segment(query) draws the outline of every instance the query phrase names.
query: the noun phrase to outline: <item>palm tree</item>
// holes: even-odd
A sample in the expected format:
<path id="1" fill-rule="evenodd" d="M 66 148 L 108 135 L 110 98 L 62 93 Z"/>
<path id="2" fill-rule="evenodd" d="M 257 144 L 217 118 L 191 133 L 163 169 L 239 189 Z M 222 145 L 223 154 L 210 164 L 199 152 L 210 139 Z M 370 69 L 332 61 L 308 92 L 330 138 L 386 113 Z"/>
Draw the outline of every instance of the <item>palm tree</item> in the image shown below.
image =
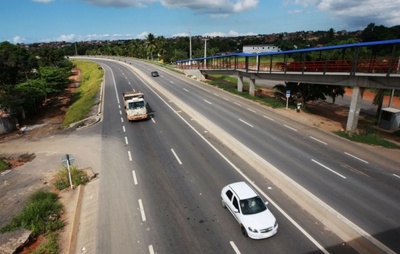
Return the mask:
<path id="1" fill-rule="evenodd" d="M 156 48 L 156 44 L 155 37 L 152 33 L 150 33 L 144 38 L 146 38 L 145 45 L 147 52 L 150 56 L 150 58 L 153 62 L 153 52 L 154 52 Z"/>
<path id="2" fill-rule="evenodd" d="M 166 52 L 165 45 L 166 45 L 166 41 L 164 37 L 162 36 L 158 36 L 155 41 L 156 51 L 157 49 L 157 54 L 159 58 L 159 60 L 164 60 L 164 57 L 163 57 Z"/>

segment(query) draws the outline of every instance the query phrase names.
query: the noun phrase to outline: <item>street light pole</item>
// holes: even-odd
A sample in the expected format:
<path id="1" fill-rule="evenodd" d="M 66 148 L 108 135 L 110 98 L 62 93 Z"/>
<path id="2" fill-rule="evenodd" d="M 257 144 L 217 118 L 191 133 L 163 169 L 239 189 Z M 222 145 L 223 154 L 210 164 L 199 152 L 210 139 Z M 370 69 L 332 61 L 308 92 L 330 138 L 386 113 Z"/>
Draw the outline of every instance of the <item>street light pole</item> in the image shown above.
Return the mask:
<path id="1" fill-rule="evenodd" d="M 203 38 L 204 42 L 205 42 L 204 47 L 204 68 L 208 67 L 205 65 L 207 65 L 206 61 L 207 53 L 207 40 L 210 40 L 207 38 Z"/>
<path id="2" fill-rule="evenodd" d="M 190 59 L 189 57 L 190 61 L 192 58 L 192 40 L 190 30 L 190 28 L 188 32 L 189 34 L 189 50 L 190 50 L 189 55 Z"/>

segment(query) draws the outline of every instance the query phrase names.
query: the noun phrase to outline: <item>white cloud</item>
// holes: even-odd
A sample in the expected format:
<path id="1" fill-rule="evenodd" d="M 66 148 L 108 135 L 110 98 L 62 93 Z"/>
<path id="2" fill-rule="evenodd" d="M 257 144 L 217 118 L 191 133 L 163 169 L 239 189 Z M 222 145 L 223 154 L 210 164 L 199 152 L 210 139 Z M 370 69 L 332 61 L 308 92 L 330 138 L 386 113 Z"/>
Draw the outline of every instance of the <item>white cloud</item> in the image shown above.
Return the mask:
<path id="1" fill-rule="evenodd" d="M 249 10 L 257 7 L 259 0 L 238 0 L 234 1 L 230 0 L 196 0 L 192 1 L 172 0 L 159 0 L 163 5 L 172 8 L 187 8 L 199 13 L 218 14 L 228 14 L 241 12 Z"/>
<path id="2" fill-rule="evenodd" d="M 62 35 L 57 38 L 56 41 L 69 41 L 67 42 L 73 41 L 75 40 L 77 36 L 74 34 L 71 34 L 67 35 Z"/>
<path id="3" fill-rule="evenodd" d="M 42 39 L 41 41 L 47 42 L 60 41 L 72 42 L 77 41 L 84 41 L 105 40 L 117 40 L 138 39 L 143 39 L 150 33 L 146 32 L 143 32 L 139 34 L 91 34 L 83 35 L 69 34 L 61 35 L 56 38 L 52 38 Z M 15 37 L 14 40 L 19 39 L 19 37 Z"/>
<path id="4" fill-rule="evenodd" d="M 364 1 L 356 0 L 285 0 L 283 4 L 290 5 L 299 5 L 305 8 L 311 8 L 313 7 L 320 11 L 328 13 L 331 17 L 339 19 L 345 24 L 350 27 L 365 27 L 370 23 L 375 23 L 378 25 L 392 26 L 400 24 L 400 5 L 398 0 L 362 0 Z"/>
<path id="5" fill-rule="evenodd" d="M 145 7 L 157 2 L 161 3 L 164 6 L 170 8 L 186 8 L 191 10 L 195 12 L 211 14 L 228 14 L 246 11 L 257 7 L 259 0 L 191 0 L 126 0 L 81 0 L 96 5 L 104 6 L 125 7 Z M 39 1 L 47 1 L 45 0 L 36 0 Z"/>
<path id="6" fill-rule="evenodd" d="M 236 31 L 232 30 L 230 30 L 230 31 L 226 33 L 224 32 L 213 32 L 207 33 L 200 35 L 203 37 L 233 37 L 251 35 L 255 35 L 257 34 L 252 32 L 248 33 L 242 34 Z M 189 37 L 189 33 L 187 32 L 183 32 L 181 33 L 180 33 L 172 35 L 172 37 Z"/>
<path id="7" fill-rule="evenodd" d="M 16 36 L 13 38 L 13 42 L 16 43 L 22 43 L 26 40 L 25 39 L 20 37 L 21 36 Z"/>
<path id="8" fill-rule="evenodd" d="M 82 0 L 84 1 L 94 5 L 104 6 L 123 7 L 143 7 L 155 2 L 157 2 L 157 0 Z"/>

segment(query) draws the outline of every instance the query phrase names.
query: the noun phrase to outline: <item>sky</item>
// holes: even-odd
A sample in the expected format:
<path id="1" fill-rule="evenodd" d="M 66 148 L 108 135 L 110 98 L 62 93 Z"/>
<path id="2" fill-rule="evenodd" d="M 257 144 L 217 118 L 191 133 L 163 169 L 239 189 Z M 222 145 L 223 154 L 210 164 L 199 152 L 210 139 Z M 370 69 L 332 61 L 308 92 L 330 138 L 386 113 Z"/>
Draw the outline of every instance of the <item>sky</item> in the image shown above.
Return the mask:
<path id="1" fill-rule="evenodd" d="M 15 44 L 60 41 L 74 42 L 79 41 L 132 39 L 143 39 L 150 33 L 168 38 L 180 36 L 237 36 L 304 31 L 326 31 L 332 28 L 336 31 L 346 30 L 351 31 L 363 30 L 371 23 L 388 27 L 400 25 L 400 7 L 399 0 L 0 0 L 0 7 L 0 42 L 7 41 Z"/>

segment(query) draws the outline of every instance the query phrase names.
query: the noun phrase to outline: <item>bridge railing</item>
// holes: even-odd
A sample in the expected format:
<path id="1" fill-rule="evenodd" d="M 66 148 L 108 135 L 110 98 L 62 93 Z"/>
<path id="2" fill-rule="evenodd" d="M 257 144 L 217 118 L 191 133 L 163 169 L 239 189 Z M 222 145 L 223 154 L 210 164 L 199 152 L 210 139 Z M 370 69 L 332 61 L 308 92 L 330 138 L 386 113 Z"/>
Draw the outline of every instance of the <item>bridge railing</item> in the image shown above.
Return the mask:
<path id="1" fill-rule="evenodd" d="M 363 73 L 386 74 L 387 76 L 400 73 L 400 53 L 399 49 L 400 43 L 400 39 L 392 40 L 341 45 L 316 48 L 311 48 L 270 53 L 250 54 L 241 53 L 208 57 L 189 60 L 182 60 L 177 62 L 177 67 L 184 69 L 225 70 L 235 70 L 249 72 L 267 72 L 271 73 L 276 72 L 299 72 L 304 73 L 312 72 L 329 73 L 334 72 L 348 73 L 353 76 L 356 73 Z M 340 59 L 332 59 L 332 55 L 341 56 Z M 311 58 L 317 58 L 321 60 L 307 60 Z"/>

